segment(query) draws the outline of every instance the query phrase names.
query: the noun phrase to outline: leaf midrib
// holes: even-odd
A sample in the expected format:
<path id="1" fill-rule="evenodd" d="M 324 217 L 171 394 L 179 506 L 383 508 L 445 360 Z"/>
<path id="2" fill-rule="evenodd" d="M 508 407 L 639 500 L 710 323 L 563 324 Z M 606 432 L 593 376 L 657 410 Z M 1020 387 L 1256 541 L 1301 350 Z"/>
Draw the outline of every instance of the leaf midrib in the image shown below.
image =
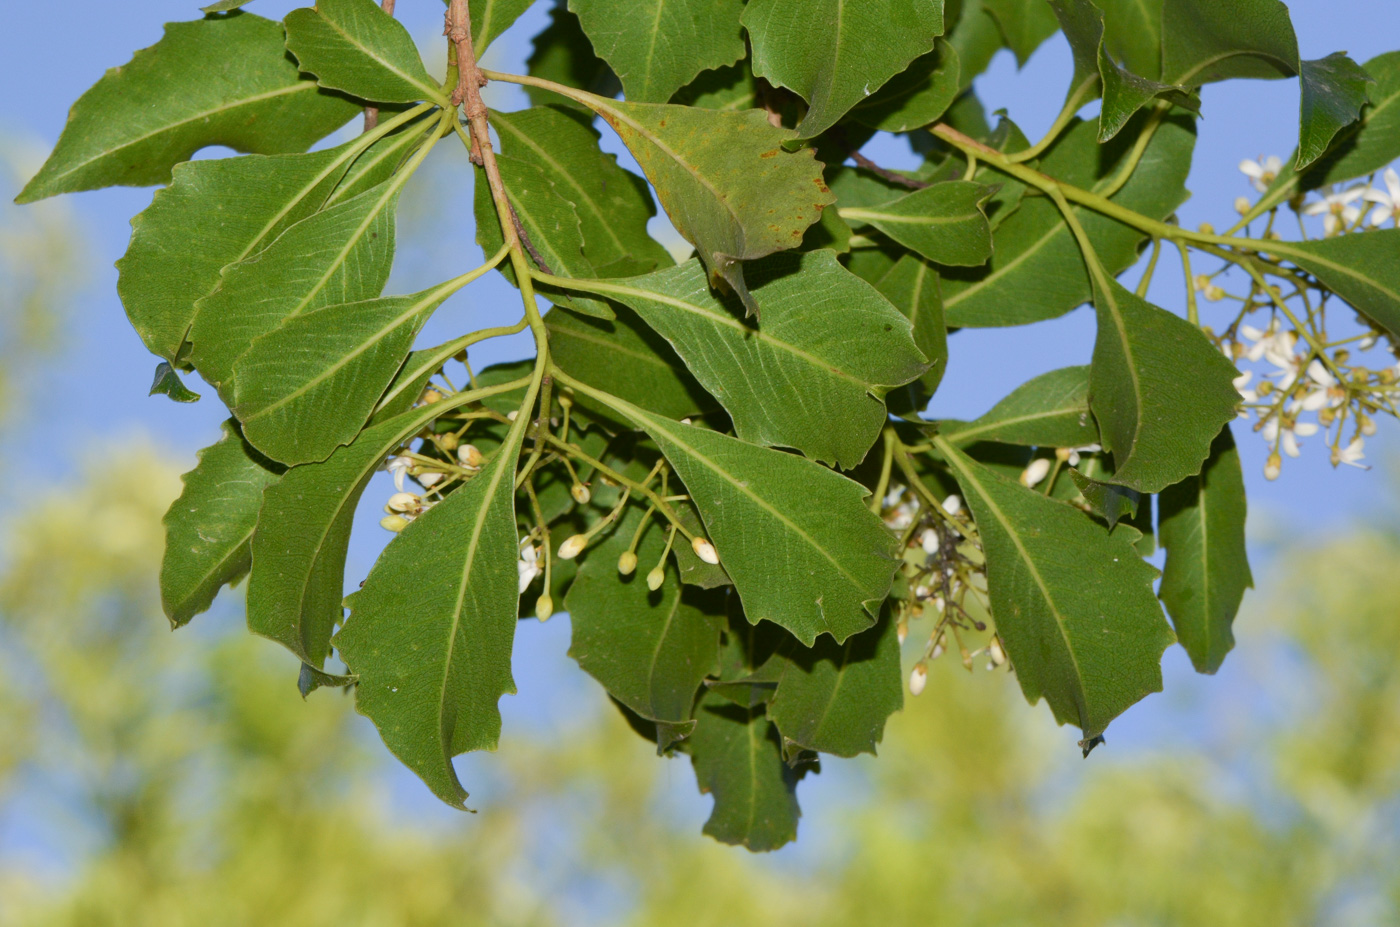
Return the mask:
<path id="1" fill-rule="evenodd" d="M 979 425 L 975 422 L 969 424 L 968 428 L 949 433 L 947 437 L 949 441 L 958 444 L 967 443 L 969 438 L 1004 427 L 1011 426 L 1078 413 L 1088 413 L 1088 407 L 1084 403 L 999 419 Z"/>

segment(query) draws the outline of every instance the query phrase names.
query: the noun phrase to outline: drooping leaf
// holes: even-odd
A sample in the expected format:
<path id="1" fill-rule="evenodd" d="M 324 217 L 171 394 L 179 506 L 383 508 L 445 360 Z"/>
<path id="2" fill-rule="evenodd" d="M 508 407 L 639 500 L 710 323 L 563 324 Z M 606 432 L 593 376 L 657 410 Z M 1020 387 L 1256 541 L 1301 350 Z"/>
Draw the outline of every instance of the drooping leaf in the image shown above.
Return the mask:
<path id="1" fill-rule="evenodd" d="M 313 74 L 322 87 L 340 91 L 365 100 L 382 103 L 408 103 L 425 100 L 447 101 L 440 84 L 431 78 L 407 29 L 372 0 L 319 0 L 313 8 L 294 9 L 285 19 L 287 49 L 296 57 L 302 71 Z"/>
<path id="2" fill-rule="evenodd" d="M 1098 330 L 1090 373 L 1090 404 L 1099 425 L 1103 445 L 1114 457 L 1112 482 L 1153 494 L 1198 472 L 1222 426 L 1235 417 L 1239 396 L 1232 382 L 1238 372 L 1196 325 L 1150 304 L 1112 280 L 1095 294 Z"/>
<path id="3" fill-rule="evenodd" d="M 551 24 L 534 37 L 532 53 L 526 63 L 530 75 L 567 86 L 576 87 L 607 98 L 615 97 L 622 89 L 617 77 L 603 60 L 596 55 L 589 40 L 580 27 L 578 19 L 567 7 L 563 0 L 556 0 L 551 15 Z M 548 90 L 527 86 L 525 90 L 534 105 L 562 104 L 584 108 L 583 103 L 570 97 L 563 98 Z M 470 8 L 475 12 L 480 0 Z M 511 0 L 524 3 L 529 0 Z"/>
<path id="4" fill-rule="evenodd" d="M 502 154 L 539 166 L 560 196 L 573 204 L 579 218 L 585 256 L 595 268 L 602 269 L 625 258 L 654 262 L 654 266 L 669 266 L 673 261 L 665 248 L 647 234 L 647 223 L 656 211 L 642 179 L 618 166 L 616 156 L 599 151 L 599 133 L 556 107 L 542 106 L 512 113 L 491 113 L 491 122 L 500 137 Z"/>
<path id="5" fill-rule="evenodd" d="M 200 395 L 187 388 L 177 373 L 168 362 L 162 361 L 157 365 L 152 385 L 147 395 L 163 394 L 175 402 L 190 403 L 200 400 Z"/>
<path id="6" fill-rule="evenodd" d="M 1037 48 L 1047 39 L 1059 30 L 1059 23 L 1045 0 L 982 0 L 982 7 L 995 20 L 1008 46 L 1015 54 L 1018 64 L 1023 67 Z"/>
<path id="7" fill-rule="evenodd" d="M 1115 528 L 1121 519 L 1130 519 L 1137 515 L 1141 494 L 1130 488 L 1111 483 L 1102 482 L 1087 475 L 1076 469 L 1071 469 L 1070 474 L 1073 484 L 1084 500 L 1094 512 L 1104 518 L 1110 529 Z M 1190 482 L 1192 478 L 1187 478 L 1180 486 Z"/>
<path id="8" fill-rule="evenodd" d="M 943 0 L 750 0 L 743 13 L 743 23 L 749 34 L 754 73 L 803 97 L 809 107 L 796 132 L 801 138 L 813 138 L 837 123 L 853 106 L 880 89 L 918 57 L 932 51 L 937 37 L 943 33 Z"/>
<path id="9" fill-rule="evenodd" d="M 994 192 L 991 188 L 968 181 L 948 181 L 911 192 L 893 201 L 871 207 L 843 209 L 840 215 L 847 220 L 868 223 L 901 244 L 938 263 L 951 266 L 981 266 L 992 254 L 991 228 L 982 206 Z"/>
<path id="10" fill-rule="evenodd" d="M 875 287 L 910 321 L 914 343 L 929 363 L 929 368 L 919 379 L 889 393 L 886 398 L 892 412 L 903 415 L 916 415 L 924 409 L 936 391 L 946 370 L 948 355 L 947 334 L 937 273 L 928 262 L 912 254 L 904 254 L 875 283 Z"/>
<path id="11" fill-rule="evenodd" d="M 737 299 L 721 300 L 708 288 L 703 267 L 695 260 L 648 275 L 616 281 L 585 281 L 579 285 L 626 304 L 671 344 L 702 385 L 722 403 L 731 416 L 741 441 L 796 448 L 812 458 L 850 468 L 861 462 L 886 420 L 882 394 L 923 374 L 927 363 L 913 342 L 910 322 L 872 287 L 843 268 L 831 250 L 777 255 L 750 265 L 751 293 L 762 313 L 758 326 L 747 325 Z"/>
<path id="12" fill-rule="evenodd" d="M 754 852 L 773 851 L 796 839 L 797 823 L 800 816 L 795 790 L 800 775 L 784 762 L 776 727 L 767 719 L 761 707 L 745 709 L 714 693 L 705 693 L 695 713 L 696 728 L 687 742 L 701 792 L 714 795 L 714 807 L 702 831 L 722 843 L 741 845 Z"/>
<path id="13" fill-rule="evenodd" d="M 1093 292 L 1081 255 L 1056 206 L 1046 197 L 1028 198 L 998 226 L 993 237 L 993 256 L 987 268 L 975 270 L 950 269 L 942 273 L 945 314 L 949 327 L 1013 326 L 1058 316 L 1089 300 Z M 1195 132 L 1190 118 L 1171 116 L 1162 121 L 1132 175 L 1112 199 L 1115 203 L 1156 219 L 1165 219 L 1184 202 Z M 1073 124 L 1044 157 L 1040 169 L 1064 182 L 1101 192 L 1110 186 L 1137 133 L 1132 128 L 1100 147 L 1093 123 Z M 1119 274 L 1137 260 L 1137 246 L 1143 239 L 1141 232 L 1084 208 L 1073 207 L 1110 276 Z"/>
<path id="14" fill-rule="evenodd" d="M 196 615 L 208 609 L 222 585 L 236 582 L 250 569 L 250 545 L 264 489 L 277 481 L 281 469 L 254 452 L 242 439 L 233 423 L 224 423 L 222 440 L 200 452 L 196 467 L 183 476 L 184 490 L 164 516 L 167 539 L 159 583 L 164 611 L 174 627 L 184 626 Z"/>
<path id="15" fill-rule="evenodd" d="M 1372 229 L 1363 233 L 1299 242 L 1280 243 L 1276 249 L 1270 242 L 1270 250 L 1298 264 L 1358 310 L 1392 333 L 1400 333 L 1400 266 L 1395 258 L 1400 252 L 1400 229 Z"/>
<path id="16" fill-rule="evenodd" d="M 1099 437 L 1089 406 L 1090 367 L 1074 366 L 1051 371 L 1036 377 L 1019 386 L 982 416 L 971 422 L 942 422 L 939 431 L 952 443 L 962 447 L 981 440 L 1040 447 L 1073 448 L 1097 444 Z"/>
<path id="17" fill-rule="evenodd" d="M 766 709 L 769 717 L 780 731 L 789 757 L 803 748 L 850 758 L 860 753 L 875 753 L 889 715 L 903 707 L 903 680 L 900 664 L 900 649 L 894 621 L 886 611 L 876 627 L 852 636 L 841 645 L 822 637 L 811 650 L 789 646 L 772 659 L 778 664 L 771 671 L 777 687 Z"/>
<path id="18" fill-rule="evenodd" d="M 960 13 L 948 32 L 947 39 L 958 55 L 960 64 L 960 90 L 967 92 L 974 78 L 984 72 L 994 56 L 1004 45 L 1004 39 L 995 19 L 987 9 L 984 0 L 962 0 L 962 4 L 947 4 L 950 15 L 956 6 L 960 6 Z"/>
<path id="19" fill-rule="evenodd" d="M 605 60 L 620 79 L 628 101 L 664 103 L 679 89 L 705 70 L 735 64 L 746 52 L 739 19 L 744 10 L 744 0 L 570 0 L 569 5 L 597 54 Z"/>
<path id="20" fill-rule="evenodd" d="M 239 151 L 266 154 L 302 151 L 356 115 L 355 103 L 319 90 L 314 81 L 302 78 L 285 53 L 282 24 L 242 12 L 193 22 L 168 24 L 162 41 L 137 53 L 127 65 L 110 70 L 75 103 L 54 152 L 16 200 L 24 204 L 55 195 L 113 185 L 144 186 L 168 182 L 172 167 L 208 145 L 224 145 Z"/>
<path id="21" fill-rule="evenodd" d="M 869 494 L 863 486 L 801 457 L 760 447 L 711 431 L 662 418 L 623 401 L 580 384 L 578 390 L 613 408 L 651 435 L 687 487 L 727 573 L 732 578 L 750 623 L 769 620 L 785 628 L 810 647 L 818 634 L 829 633 L 839 642 L 874 624 L 874 614 L 888 592 L 895 566 L 895 539 L 862 500 Z"/>
<path id="22" fill-rule="evenodd" d="M 1278 0 L 1164 0 L 1162 16 L 1162 79 L 1165 83 L 1192 88 L 1211 82 L 1240 78 L 1275 79 L 1297 75 L 1300 63 L 1296 37 L 1286 5 Z"/>
<path id="23" fill-rule="evenodd" d="M 323 306 L 376 298 L 386 284 L 394 250 L 394 214 L 400 182 L 397 178 L 293 224 L 264 250 L 223 269 L 219 289 L 196 304 L 196 314 L 190 330 L 191 360 L 204 378 L 228 401 L 233 395 L 232 375 L 235 364 L 255 338 L 270 331 L 289 318 Z"/>
<path id="24" fill-rule="evenodd" d="M 1103 11 L 1105 29 L 1104 42 L 1107 53 L 1129 71 L 1147 78 L 1161 78 L 1161 41 L 1163 0 L 1095 0 L 1096 5 Z"/>
<path id="25" fill-rule="evenodd" d="M 631 506 L 604 543 L 589 551 L 563 604 L 570 615 L 572 638 L 569 655 L 606 688 L 610 695 L 645 719 L 681 724 L 686 729 L 693 729 L 692 713 L 700 685 L 706 676 L 718 672 L 724 594 L 683 589 L 672 566 L 666 566 L 666 580 L 656 592 L 649 591 L 644 572 L 659 562 L 665 547 L 665 531 L 655 523 L 644 532 L 636 553 L 641 566 L 627 578 L 618 575 L 617 558 L 627 550 L 644 514 L 639 506 Z"/>
<path id="26" fill-rule="evenodd" d="M 470 25 L 474 49 L 479 60 L 490 44 L 503 33 L 530 7 L 534 0 L 473 0 L 469 6 Z"/>
<path id="27" fill-rule="evenodd" d="M 1220 432 L 1202 472 L 1162 491 L 1160 498 L 1159 538 L 1167 553 L 1160 592 L 1179 639 L 1199 673 L 1215 673 L 1234 643 L 1231 627 L 1246 588 L 1254 586 L 1245 544 L 1246 497 L 1242 469 L 1229 426 Z"/>
<path id="28" fill-rule="evenodd" d="M 391 297 L 326 306 L 291 317 L 277 328 L 255 339 L 234 366 L 234 411 L 250 444 L 271 458 L 288 465 L 324 460 L 332 451 L 356 438 L 407 356 L 414 339 L 432 312 L 461 285 L 453 281 L 410 296 Z"/>
<path id="29" fill-rule="evenodd" d="M 938 39 L 934 50 L 914 60 L 905 71 L 894 76 L 878 91 L 855 105 L 850 112 L 851 118 L 871 128 L 891 132 L 906 132 L 935 122 L 948 108 L 961 90 L 959 58 L 954 47 L 942 39 Z"/>
<path id="30" fill-rule="evenodd" d="M 1151 589 L 1156 573 L 1120 535 L 1111 535 L 1077 509 L 1000 476 L 945 443 L 945 453 L 977 522 L 987 560 L 988 593 L 997 629 L 1026 698 L 1033 703 L 1044 697 L 1058 722 L 1078 724 L 1087 740 L 1101 735 L 1108 723 L 1141 698 L 1162 688 L 1160 657 L 1174 638 Z"/>
<path id="31" fill-rule="evenodd" d="M 1375 81 L 1366 72 L 1343 52 L 1336 52 L 1322 59 L 1302 61 L 1299 78 L 1301 90 L 1300 109 L 1300 140 L 1294 163 L 1295 170 L 1304 170 L 1323 155 L 1341 130 L 1357 121 L 1369 99 L 1369 88 Z"/>
<path id="32" fill-rule="evenodd" d="M 504 442 L 478 474 L 408 526 L 383 553 L 359 592 L 349 599 L 350 614 L 334 643 L 357 679 L 356 708 L 374 722 L 387 746 L 447 804 L 463 809 L 467 795 L 454 772 L 452 757 L 471 750 L 494 749 L 500 736 L 499 697 L 516 691 L 511 672 L 511 653 L 518 616 L 518 554 L 513 485 L 516 463 L 529 417 L 521 415 Z"/>

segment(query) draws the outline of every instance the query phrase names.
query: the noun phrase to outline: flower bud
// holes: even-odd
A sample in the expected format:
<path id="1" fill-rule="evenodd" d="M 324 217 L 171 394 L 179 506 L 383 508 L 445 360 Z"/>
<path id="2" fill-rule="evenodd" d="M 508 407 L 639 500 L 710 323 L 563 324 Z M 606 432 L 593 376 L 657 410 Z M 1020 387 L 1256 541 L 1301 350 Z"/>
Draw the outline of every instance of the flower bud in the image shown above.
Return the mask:
<path id="1" fill-rule="evenodd" d="M 438 390 L 429 388 L 423 392 L 421 400 L 422 404 L 426 405 L 438 402 L 443 398 L 441 393 Z"/>
<path id="2" fill-rule="evenodd" d="M 632 574 L 635 570 L 638 564 L 638 559 L 636 554 L 629 550 L 620 555 L 618 562 L 618 570 L 621 575 L 626 576 Z"/>
<path id="3" fill-rule="evenodd" d="M 1208 275 L 1202 274 L 1198 274 L 1193 279 L 1194 288 L 1199 291 L 1204 290 L 1211 285 L 1211 279 Z"/>
<path id="4" fill-rule="evenodd" d="M 571 486 L 570 493 L 575 502 L 581 505 L 587 504 L 591 499 L 591 493 L 588 487 L 581 483 L 576 482 Z"/>
<path id="5" fill-rule="evenodd" d="M 1248 198 L 1242 196 L 1237 198 L 1234 203 L 1234 208 L 1239 214 L 1244 215 L 1248 213 L 1251 208 L 1251 204 Z"/>
<path id="6" fill-rule="evenodd" d="M 958 495 L 954 494 L 949 496 L 942 502 L 942 508 L 948 515 L 952 516 L 956 515 L 960 512 L 962 505 L 962 500 Z"/>
<path id="7" fill-rule="evenodd" d="M 558 557 L 562 560 L 571 560 L 577 557 L 583 550 L 587 544 L 588 538 L 584 535 L 576 534 L 571 536 L 562 543 L 558 551 Z"/>
<path id="8" fill-rule="evenodd" d="M 440 472 L 428 472 L 417 475 L 418 482 L 427 488 L 430 488 L 439 482 L 444 478 L 444 474 Z"/>
<path id="9" fill-rule="evenodd" d="M 1277 452 L 1273 452 L 1268 457 L 1265 465 L 1264 472 L 1266 479 L 1272 481 L 1277 479 L 1281 472 L 1281 457 Z"/>
<path id="10" fill-rule="evenodd" d="M 445 451 L 450 452 L 458 448 L 460 439 L 456 433 L 449 432 L 438 436 L 437 441 L 438 445 Z"/>
<path id="11" fill-rule="evenodd" d="M 1210 235 L 1215 235 L 1215 229 L 1211 223 L 1205 221 L 1199 225 L 1198 229 L 1201 234 Z"/>
<path id="12" fill-rule="evenodd" d="M 553 606 L 552 597 L 547 594 L 543 594 L 537 599 L 535 607 L 535 613 L 539 621 L 544 622 L 548 620 L 553 613 Z"/>
<path id="13" fill-rule="evenodd" d="M 1000 641 L 999 637 L 994 636 L 991 640 L 987 648 L 989 657 L 992 665 L 998 667 L 1004 664 L 1007 659 L 1005 652 Z"/>
<path id="14" fill-rule="evenodd" d="M 391 513 L 416 512 L 421 506 L 421 500 L 419 496 L 413 493 L 405 492 L 397 492 L 390 496 L 386 508 Z"/>
<path id="15" fill-rule="evenodd" d="M 1374 420 L 1369 416 L 1364 413 L 1357 412 L 1357 418 L 1358 424 L 1361 434 L 1369 437 L 1375 435 L 1377 431 L 1377 427 Z"/>
<path id="16" fill-rule="evenodd" d="M 517 419 L 519 414 L 518 410 L 511 410 L 507 415 L 507 420 L 514 423 Z"/>
<path id="17" fill-rule="evenodd" d="M 473 469 L 479 469 L 485 461 L 484 457 L 481 453 L 478 448 L 471 444 L 465 444 L 456 448 L 456 454 L 459 461 L 463 466 Z"/>
<path id="18" fill-rule="evenodd" d="M 409 520 L 401 515 L 394 514 L 389 515 L 382 519 L 380 523 L 383 528 L 392 532 L 397 533 L 401 531 L 408 526 Z"/>
<path id="19" fill-rule="evenodd" d="M 1037 458 L 1026 467 L 1020 478 L 1020 482 L 1029 488 L 1033 488 L 1047 476 L 1051 466 L 1049 458 Z"/>
<path id="20" fill-rule="evenodd" d="M 911 672 L 909 679 L 909 690 L 912 696 L 919 696 L 925 689 L 927 681 L 927 665 L 922 661 L 916 664 Z"/>
<path id="21" fill-rule="evenodd" d="M 930 652 L 929 659 L 937 659 L 942 656 L 945 651 L 945 648 L 941 636 L 939 640 Z"/>
<path id="22" fill-rule="evenodd" d="M 1225 291 L 1218 286 L 1211 284 L 1204 288 L 1204 295 L 1206 300 L 1214 302 L 1219 301 L 1225 298 Z"/>
<path id="23" fill-rule="evenodd" d="M 572 397 L 567 394 L 562 392 L 555 397 L 562 409 L 570 409 L 574 404 Z"/>
<path id="24" fill-rule="evenodd" d="M 907 620 L 900 620 L 897 624 L 897 636 L 898 642 L 901 646 L 907 638 L 908 632 L 908 624 Z"/>
<path id="25" fill-rule="evenodd" d="M 660 588 L 664 581 L 665 576 L 664 565 L 659 565 L 647 574 L 646 580 L 649 590 L 654 591 Z"/>
<path id="26" fill-rule="evenodd" d="M 720 561 L 716 550 L 711 542 L 707 539 L 698 535 L 692 542 L 692 547 L 695 554 L 704 562 L 713 565 L 717 565 Z"/>

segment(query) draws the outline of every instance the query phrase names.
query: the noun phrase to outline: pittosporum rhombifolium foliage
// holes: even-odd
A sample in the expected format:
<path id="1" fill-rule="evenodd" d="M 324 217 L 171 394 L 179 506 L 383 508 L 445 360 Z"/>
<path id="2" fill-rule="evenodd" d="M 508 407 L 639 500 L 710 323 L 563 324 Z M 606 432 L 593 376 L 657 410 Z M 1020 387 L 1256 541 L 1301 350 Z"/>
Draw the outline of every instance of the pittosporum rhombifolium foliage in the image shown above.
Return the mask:
<path id="1" fill-rule="evenodd" d="M 465 807 L 453 757 L 497 744 L 517 622 L 570 612 L 574 657 L 661 754 L 686 753 L 715 805 L 706 833 L 760 851 L 795 838 L 798 782 L 822 757 L 874 752 L 887 720 L 940 656 L 1009 673 L 1090 751 L 1115 717 L 1161 686 L 1160 657 L 1176 641 L 1204 673 L 1220 667 L 1250 574 L 1238 436 L 1253 430 L 1271 445 L 1270 479 L 1305 438 L 1358 467 L 1378 412 L 1395 414 L 1400 303 L 1400 176 L 1400 52 L 1359 64 L 1340 53 L 1304 62 L 1284 3 L 1267 0 L 560 0 L 522 75 L 478 70 L 476 55 L 529 6 L 529 0 L 453 0 L 446 6 L 447 73 L 431 73 L 388 2 L 324 0 L 275 22 L 222 2 L 109 73 L 77 101 L 61 140 L 20 201 L 111 185 L 163 185 L 134 224 L 117 286 L 133 326 L 159 361 L 154 391 L 192 402 L 179 374 L 195 370 L 232 412 L 171 508 L 161 588 L 171 622 L 183 626 L 246 573 L 249 626 L 300 657 L 302 690 L 347 685 L 390 749 L 445 803 Z M 1234 79 L 1297 79 L 1301 96 L 1297 153 L 1241 165 L 1256 191 L 1225 231 L 1179 225 L 1204 83 Z M 1098 321 L 1091 363 L 1033 377 L 973 422 L 925 418 L 959 328 L 1031 324 L 1088 305 Z M 483 267 L 442 267 L 442 283 L 418 293 L 386 295 L 401 195 L 438 144 L 470 149 Z M 969 85 L 1003 45 L 1022 59 L 1044 41 L 1067 41 L 1075 62 L 1060 115 L 1039 142 L 986 113 Z M 522 307 L 440 346 L 418 343 L 425 321 L 454 293 L 496 270 L 518 287 Z M 382 523 L 392 538 L 366 578 L 344 576 L 353 511 L 373 476 L 387 469 L 394 483 Z M 534 336 L 534 360 L 472 370 L 467 356 L 479 341 L 526 330 Z M 923 160 L 915 171 L 888 170 L 860 152 L 878 131 L 903 136 Z M 488 110 L 479 92 L 487 80 L 523 84 L 533 105 L 515 113 Z M 1149 281 L 1178 262 L 1187 282 L 1185 306 L 1150 304 Z M 658 203 L 694 252 L 678 263 L 646 230 Z M 646 176 L 638 179 L 598 149 L 602 131 L 618 135 Z M 312 146 L 363 111 L 365 130 L 337 147 Z M 210 144 L 236 148 L 237 158 L 189 160 Z M 1162 573 L 1142 559 L 1165 548 Z"/>

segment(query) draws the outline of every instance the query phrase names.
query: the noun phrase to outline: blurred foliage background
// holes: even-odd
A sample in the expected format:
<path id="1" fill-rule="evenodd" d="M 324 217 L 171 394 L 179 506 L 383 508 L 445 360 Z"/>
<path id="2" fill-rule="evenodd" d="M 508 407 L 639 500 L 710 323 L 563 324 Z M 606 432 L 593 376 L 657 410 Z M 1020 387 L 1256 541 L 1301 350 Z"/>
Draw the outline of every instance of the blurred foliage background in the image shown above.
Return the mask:
<path id="1" fill-rule="evenodd" d="M 243 632 L 237 594 L 179 635 L 162 618 L 154 582 L 163 541 L 160 517 L 178 490 L 179 457 L 135 440 L 90 450 L 76 477 L 33 491 L 37 449 L 4 459 L 5 513 L 0 532 L 0 926 L 367 925 L 882 925 L 1380 925 L 1400 922 L 1400 533 L 1362 528 L 1324 544 L 1284 547 L 1261 566 L 1261 590 L 1246 601 L 1231 684 L 1205 687 L 1209 700 L 1171 705 L 1181 736 L 1071 762 L 1070 739 L 1002 673 L 966 673 L 953 658 L 935 663 L 928 690 L 891 721 L 880 757 L 827 768 L 841 786 L 821 792 L 823 829 L 805 828 L 798 846 L 763 859 L 700 838 L 694 821 L 677 822 L 661 796 L 695 787 L 685 760 L 659 761 L 600 694 L 549 735 L 508 731 L 473 817 L 408 802 L 371 727 L 334 691 L 299 699 L 293 658 Z M 59 205 L 19 212 L 4 199 L 0 239 L 0 433 L 42 398 L 26 393 L 26 378 L 58 345 L 68 291 L 83 274 L 82 242 Z"/>

